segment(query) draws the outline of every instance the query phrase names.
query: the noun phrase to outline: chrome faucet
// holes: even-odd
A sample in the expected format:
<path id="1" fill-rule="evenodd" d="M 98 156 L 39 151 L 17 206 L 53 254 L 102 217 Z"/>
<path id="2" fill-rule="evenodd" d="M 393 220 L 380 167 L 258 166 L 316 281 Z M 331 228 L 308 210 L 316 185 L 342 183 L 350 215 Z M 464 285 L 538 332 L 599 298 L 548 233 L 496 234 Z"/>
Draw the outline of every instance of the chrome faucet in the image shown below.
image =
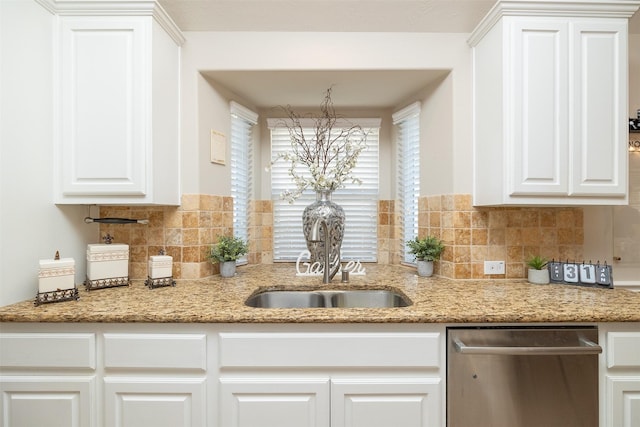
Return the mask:
<path id="1" fill-rule="evenodd" d="M 330 256 L 331 250 L 331 240 L 330 229 L 325 219 L 321 218 L 317 218 L 312 225 L 309 240 L 312 242 L 322 242 L 320 235 L 320 230 L 322 229 L 324 233 L 324 258 L 323 279 L 323 283 L 326 284 L 330 283 L 333 278 L 340 269 L 340 252 L 338 247 L 336 264 L 333 271 L 331 271 L 331 261 Z"/>

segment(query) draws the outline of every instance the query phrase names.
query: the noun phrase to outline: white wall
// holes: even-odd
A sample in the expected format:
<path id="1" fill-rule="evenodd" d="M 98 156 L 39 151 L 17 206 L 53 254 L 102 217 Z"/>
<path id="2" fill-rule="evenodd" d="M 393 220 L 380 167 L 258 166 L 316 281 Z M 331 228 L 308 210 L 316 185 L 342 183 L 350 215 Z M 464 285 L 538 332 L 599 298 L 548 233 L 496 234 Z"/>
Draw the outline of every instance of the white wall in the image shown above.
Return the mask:
<path id="1" fill-rule="evenodd" d="M 0 305 L 35 298 L 38 286 L 38 259 L 52 258 L 58 249 L 62 257 L 73 257 L 76 261 L 76 283 L 82 283 L 86 269 L 85 256 L 86 244 L 98 235 L 97 226 L 83 224 L 87 211 L 86 207 L 69 206 L 59 207 L 53 204 L 52 175 L 53 92 L 52 15 L 32 0 L 1 0 L 0 5 L 0 119 L 0 289 Z"/>
<path id="2" fill-rule="evenodd" d="M 640 34 L 630 34 L 629 37 L 629 113 L 630 117 L 636 117 L 636 113 L 640 108 Z"/>
<path id="3" fill-rule="evenodd" d="M 623 283 L 640 287 L 640 268 L 624 268 L 613 263 L 614 249 L 613 240 L 614 218 L 614 207 L 586 207 L 584 216 L 585 230 L 584 255 L 586 259 L 606 261 L 614 267 L 614 284 Z M 636 110 L 640 109 L 640 34 L 629 34 L 629 117 L 635 117 Z M 638 154 L 630 154 L 635 156 Z"/>
<path id="4" fill-rule="evenodd" d="M 213 101 L 203 101 L 198 98 L 210 92 L 202 84 L 201 71 L 226 70 L 401 70 L 422 69 L 455 70 L 444 85 L 435 92 L 444 91 L 451 99 L 445 110 L 448 119 L 471 117 L 471 52 L 466 42 L 467 34 L 389 33 L 337 33 L 219 32 L 184 32 L 187 41 L 182 47 L 182 190 L 187 193 L 198 192 L 204 189 L 215 194 L 225 194 L 229 192 L 228 168 L 222 170 L 206 167 L 198 157 L 205 153 L 209 143 L 204 121 L 210 120 L 208 113 L 203 115 L 198 110 L 199 106 Z M 450 192 L 471 193 L 471 126 L 462 126 L 451 130 L 446 142 L 460 155 L 448 155 L 446 160 L 436 164 L 447 169 L 451 179 Z M 391 180 L 387 179 L 380 197 L 392 197 Z M 391 166 L 380 177 L 389 177 Z M 266 197 L 264 186 L 261 197 Z M 215 108 L 211 107 L 211 114 L 215 114 Z M 265 174 L 259 171 L 263 179 Z"/>
<path id="5" fill-rule="evenodd" d="M 453 94 L 453 76 L 451 72 L 440 80 L 435 82 L 428 87 L 419 95 L 422 100 L 422 105 L 420 121 L 420 135 L 421 143 L 420 158 L 421 172 L 420 193 L 424 196 L 455 193 L 456 183 L 461 179 L 471 179 L 467 174 L 460 174 L 460 169 L 472 159 L 466 155 L 471 149 L 471 145 L 466 141 L 460 141 L 456 144 L 454 138 L 456 119 L 454 115 Z M 459 188 L 471 187 L 471 183 L 458 182 Z M 464 126 L 464 117 L 459 116 L 457 125 Z M 470 189 L 466 191 L 462 190 L 458 193 L 470 193 Z M 456 147 L 461 145 L 461 149 L 456 154 Z M 466 167 L 469 171 L 472 166 L 470 162 Z"/>
<path id="6" fill-rule="evenodd" d="M 189 163 L 188 167 L 196 169 L 198 173 L 197 188 L 187 192 L 183 185 L 183 193 L 197 193 L 201 194 L 230 195 L 231 180 L 230 173 L 230 153 L 229 146 L 230 136 L 230 125 L 229 100 L 215 87 L 201 75 L 197 73 L 198 89 L 198 127 L 197 146 L 197 163 Z M 211 130 L 221 133 L 227 137 L 226 165 L 215 164 L 210 162 L 210 134 Z"/>

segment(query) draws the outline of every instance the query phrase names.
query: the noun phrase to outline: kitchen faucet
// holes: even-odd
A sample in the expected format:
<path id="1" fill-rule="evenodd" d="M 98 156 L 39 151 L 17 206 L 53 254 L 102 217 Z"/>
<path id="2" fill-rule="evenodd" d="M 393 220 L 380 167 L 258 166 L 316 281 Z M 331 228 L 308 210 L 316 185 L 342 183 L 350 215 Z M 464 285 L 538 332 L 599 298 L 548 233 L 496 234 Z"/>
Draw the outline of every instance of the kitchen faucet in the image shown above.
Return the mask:
<path id="1" fill-rule="evenodd" d="M 326 219 L 322 218 L 317 218 L 312 225 L 309 240 L 315 243 L 322 242 L 320 235 L 320 230 L 324 230 L 324 258 L 323 279 L 323 283 L 326 284 L 330 283 L 334 276 L 340 269 L 340 250 L 338 247 L 336 256 L 337 261 L 333 271 L 331 271 L 331 260 L 330 253 L 332 237 L 330 228 L 327 223 Z"/>

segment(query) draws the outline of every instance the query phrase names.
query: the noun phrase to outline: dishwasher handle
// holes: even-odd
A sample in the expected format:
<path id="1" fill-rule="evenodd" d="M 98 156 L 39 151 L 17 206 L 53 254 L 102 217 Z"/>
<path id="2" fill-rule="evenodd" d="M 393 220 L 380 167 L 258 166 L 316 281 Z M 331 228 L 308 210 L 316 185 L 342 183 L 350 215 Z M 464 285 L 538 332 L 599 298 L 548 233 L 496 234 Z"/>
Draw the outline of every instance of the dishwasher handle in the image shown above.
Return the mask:
<path id="1" fill-rule="evenodd" d="M 581 345 L 577 346 L 479 346 L 472 346 L 466 345 L 459 337 L 453 337 L 453 344 L 456 351 L 462 354 L 506 355 L 592 355 L 602 353 L 602 347 L 587 338 L 580 336 L 579 341 Z"/>

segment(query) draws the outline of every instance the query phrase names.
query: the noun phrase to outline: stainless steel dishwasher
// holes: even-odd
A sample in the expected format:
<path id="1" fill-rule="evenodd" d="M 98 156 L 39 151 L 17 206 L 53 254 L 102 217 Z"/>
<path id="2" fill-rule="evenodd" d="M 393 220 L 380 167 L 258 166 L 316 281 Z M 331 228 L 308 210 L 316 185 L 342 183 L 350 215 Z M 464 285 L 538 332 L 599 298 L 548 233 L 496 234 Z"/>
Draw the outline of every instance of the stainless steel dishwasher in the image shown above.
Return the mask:
<path id="1" fill-rule="evenodd" d="M 598 343 L 597 327 L 503 328 L 479 328 L 448 328 L 447 369 L 447 427 L 597 427 L 599 423 L 598 416 L 598 355 L 602 350 Z"/>

